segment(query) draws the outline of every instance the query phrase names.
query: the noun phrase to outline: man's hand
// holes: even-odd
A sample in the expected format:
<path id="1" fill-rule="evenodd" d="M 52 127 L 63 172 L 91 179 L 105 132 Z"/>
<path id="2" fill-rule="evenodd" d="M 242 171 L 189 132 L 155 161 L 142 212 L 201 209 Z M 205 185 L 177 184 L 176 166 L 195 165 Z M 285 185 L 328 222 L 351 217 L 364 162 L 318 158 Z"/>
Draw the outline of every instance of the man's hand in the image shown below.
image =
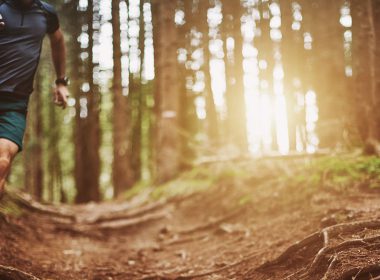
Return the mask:
<path id="1" fill-rule="evenodd" d="M 5 27 L 5 23 L 1 14 L 0 15 L 0 31 L 2 31 Z"/>
<path id="2" fill-rule="evenodd" d="M 54 103 L 58 106 L 63 108 L 64 109 L 67 107 L 69 92 L 66 86 L 62 85 L 57 85 L 54 90 Z"/>

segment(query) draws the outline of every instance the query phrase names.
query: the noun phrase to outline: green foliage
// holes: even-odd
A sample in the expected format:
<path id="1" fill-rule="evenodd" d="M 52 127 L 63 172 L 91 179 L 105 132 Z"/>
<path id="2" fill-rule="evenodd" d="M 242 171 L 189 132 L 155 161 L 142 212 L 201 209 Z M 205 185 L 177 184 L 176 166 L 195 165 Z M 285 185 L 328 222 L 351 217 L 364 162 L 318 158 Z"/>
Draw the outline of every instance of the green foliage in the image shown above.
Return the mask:
<path id="1" fill-rule="evenodd" d="M 359 184 L 364 184 L 372 188 L 376 188 L 380 187 L 380 159 L 376 157 L 355 156 L 351 155 L 346 155 L 344 156 L 334 156 L 324 157 L 313 161 L 297 175 L 287 178 L 288 182 L 297 185 L 306 185 L 312 187 L 330 187 L 343 190 Z"/>
<path id="2" fill-rule="evenodd" d="M 216 176 L 211 172 L 209 168 L 201 167 L 197 167 L 193 169 L 184 173 L 176 179 L 168 182 L 162 185 L 155 187 L 150 196 L 154 199 L 167 198 L 177 196 L 186 195 L 197 192 L 203 191 L 209 188 L 216 180 Z"/>
<path id="3" fill-rule="evenodd" d="M 149 197 L 154 200 L 162 199 L 178 196 L 188 195 L 194 193 L 205 191 L 221 182 L 225 182 L 236 178 L 243 179 L 249 177 L 249 173 L 235 165 L 222 163 L 209 166 L 205 166 L 201 165 L 183 173 L 175 179 L 159 186 L 155 186 L 149 182 L 145 181 L 142 181 L 126 192 L 122 196 L 123 199 L 129 199 L 149 192 Z M 247 198 L 242 198 L 241 204 L 248 203 Z"/>
<path id="4" fill-rule="evenodd" d="M 121 198 L 127 200 L 131 199 L 136 196 L 140 195 L 144 192 L 149 192 L 151 191 L 149 187 L 150 186 L 148 182 L 142 181 L 140 181 L 140 182 L 136 184 L 130 189 L 122 194 Z"/>
<path id="5" fill-rule="evenodd" d="M 248 204 L 252 202 L 252 196 L 249 194 L 247 194 L 243 196 L 239 199 L 238 204 L 238 206 L 243 206 Z"/>
<path id="6" fill-rule="evenodd" d="M 23 213 L 22 209 L 15 203 L 15 199 L 12 198 L 12 195 L 6 194 L 0 201 L 0 214 L 6 215 L 7 216 L 20 217 Z"/>

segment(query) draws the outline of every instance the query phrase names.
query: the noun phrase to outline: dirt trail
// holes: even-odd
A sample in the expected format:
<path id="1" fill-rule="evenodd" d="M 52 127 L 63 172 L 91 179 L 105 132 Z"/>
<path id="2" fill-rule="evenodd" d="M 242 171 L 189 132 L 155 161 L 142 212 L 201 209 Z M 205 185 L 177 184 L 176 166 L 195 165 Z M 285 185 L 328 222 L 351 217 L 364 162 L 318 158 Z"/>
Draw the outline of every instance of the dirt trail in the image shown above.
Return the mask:
<path id="1" fill-rule="evenodd" d="M 276 180 L 278 176 L 288 173 L 289 169 L 280 168 L 264 170 L 245 179 L 233 178 L 225 179 L 204 192 L 147 203 L 124 202 L 57 207 L 37 204 L 24 195 L 7 195 L 0 204 L 0 279 L 100 279 L 265 279 L 301 279 L 348 279 L 357 273 L 357 279 L 369 279 L 369 272 L 375 278 L 380 254 L 368 258 L 368 252 L 380 250 L 376 237 L 380 224 L 359 226 L 346 231 L 331 230 L 329 243 L 323 245 L 323 232 L 317 233 L 322 229 L 341 223 L 347 224 L 357 221 L 378 221 L 380 210 L 380 196 L 376 193 L 366 192 L 353 188 L 351 192 L 341 193 L 322 188 L 317 192 L 309 192 L 306 186 L 287 186 Z M 327 249 L 317 262 L 317 269 L 313 270 L 313 262 L 324 245 Z M 351 261 L 351 275 L 344 268 L 344 260 L 354 257 Z M 348 240 L 359 240 L 360 244 L 334 247 Z M 367 251 L 349 253 L 364 244 Z M 293 245 L 311 235 L 313 236 L 302 243 Z M 20 213 L 11 215 L 6 213 L 21 211 Z"/>

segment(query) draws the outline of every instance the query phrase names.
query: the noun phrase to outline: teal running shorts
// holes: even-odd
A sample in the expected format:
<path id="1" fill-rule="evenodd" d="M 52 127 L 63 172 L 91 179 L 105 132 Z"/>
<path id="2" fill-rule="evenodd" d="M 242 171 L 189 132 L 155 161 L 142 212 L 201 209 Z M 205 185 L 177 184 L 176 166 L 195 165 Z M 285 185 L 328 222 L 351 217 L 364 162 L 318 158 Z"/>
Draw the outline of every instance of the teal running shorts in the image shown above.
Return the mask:
<path id="1" fill-rule="evenodd" d="M 4 138 L 11 141 L 15 143 L 19 148 L 18 152 L 21 152 L 23 148 L 23 140 L 26 127 L 26 112 L 20 111 L 0 111 L 0 138 Z"/>

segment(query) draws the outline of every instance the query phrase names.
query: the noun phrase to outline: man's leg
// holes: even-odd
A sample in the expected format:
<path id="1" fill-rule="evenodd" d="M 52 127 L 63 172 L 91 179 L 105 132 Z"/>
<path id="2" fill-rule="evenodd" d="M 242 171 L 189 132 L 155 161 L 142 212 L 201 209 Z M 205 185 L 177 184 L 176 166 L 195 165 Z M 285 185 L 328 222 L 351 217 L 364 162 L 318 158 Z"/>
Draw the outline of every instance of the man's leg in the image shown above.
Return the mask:
<path id="1" fill-rule="evenodd" d="M 9 174 L 11 166 L 11 164 L 18 151 L 18 145 L 8 139 L 0 138 L 0 199 L 4 192 L 6 180 Z"/>

